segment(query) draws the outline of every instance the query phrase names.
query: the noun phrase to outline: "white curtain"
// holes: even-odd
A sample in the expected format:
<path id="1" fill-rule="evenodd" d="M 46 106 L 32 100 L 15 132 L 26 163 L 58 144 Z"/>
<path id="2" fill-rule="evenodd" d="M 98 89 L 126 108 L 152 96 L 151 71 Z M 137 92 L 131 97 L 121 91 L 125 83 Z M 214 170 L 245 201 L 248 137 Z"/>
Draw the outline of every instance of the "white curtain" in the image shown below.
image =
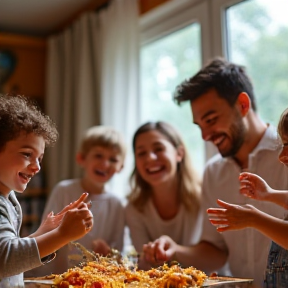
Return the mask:
<path id="1" fill-rule="evenodd" d="M 138 13 L 137 0 L 115 0 L 106 8 L 97 13 L 95 12 L 86 13 L 70 27 L 59 35 L 52 36 L 48 41 L 47 89 L 46 112 L 57 124 L 60 137 L 56 146 L 47 151 L 46 160 L 46 172 L 47 186 L 49 190 L 60 180 L 79 177 L 80 171 L 75 162 L 75 155 L 83 132 L 91 126 L 100 124 L 113 126 L 125 135 L 128 147 L 131 141 L 131 136 L 138 125 L 138 55 L 139 51 L 138 44 Z M 119 181 L 124 185 L 124 173 Z"/>

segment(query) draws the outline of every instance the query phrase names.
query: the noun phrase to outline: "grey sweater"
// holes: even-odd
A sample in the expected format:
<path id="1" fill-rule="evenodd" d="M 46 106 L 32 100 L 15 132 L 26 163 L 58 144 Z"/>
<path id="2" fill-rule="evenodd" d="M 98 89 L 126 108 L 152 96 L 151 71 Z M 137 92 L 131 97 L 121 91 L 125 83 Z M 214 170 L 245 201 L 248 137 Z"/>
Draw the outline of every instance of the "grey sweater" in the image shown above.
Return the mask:
<path id="1" fill-rule="evenodd" d="M 23 272 L 42 265 L 36 241 L 34 238 L 20 238 L 19 234 L 22 221 L 22 210 L 13 190 L 9 195 L 8 199 L 0 195 L 0 288 L 13 287 L 24 287 Z"/>

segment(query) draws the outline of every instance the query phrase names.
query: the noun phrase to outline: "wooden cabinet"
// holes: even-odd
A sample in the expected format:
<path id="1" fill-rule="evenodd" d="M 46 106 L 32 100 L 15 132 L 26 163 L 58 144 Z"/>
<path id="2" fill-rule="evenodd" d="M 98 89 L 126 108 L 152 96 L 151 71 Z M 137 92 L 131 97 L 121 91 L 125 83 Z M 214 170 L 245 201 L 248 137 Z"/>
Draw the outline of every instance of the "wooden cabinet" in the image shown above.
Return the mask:
<path id="1" fill-rule="evenodd" d="M 40 107 L 44 109 L 45 89 L 46 59 L 46 39 L 42 38 L 10 34 L 6 34 L 0 33 L 0 50 L 7 50 L 12 52 L 16 58 L 16 66 L 13 73 L 4 85 L 3 90 L 4 93 L 19 94 L 31 97 L 39 103 Z"/>

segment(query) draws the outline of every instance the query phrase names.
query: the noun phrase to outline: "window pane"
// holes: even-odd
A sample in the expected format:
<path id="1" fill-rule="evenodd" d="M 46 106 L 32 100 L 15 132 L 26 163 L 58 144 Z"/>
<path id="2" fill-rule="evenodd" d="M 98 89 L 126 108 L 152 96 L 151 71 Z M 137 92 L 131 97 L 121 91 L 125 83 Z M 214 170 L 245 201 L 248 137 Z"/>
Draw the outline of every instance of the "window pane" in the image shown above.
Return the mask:
<path id="1" fill-rule="evenodd" d="M 264 120 L 277 125 L 280 115 L 288 105 L 288 19 L 287 15 L 288 7 L 288 0 L 249 0 L 228 8 L 226 12 L 229 59 L 236 63 L 245 65 L 254 85 L 258 111 L 261 116 Z"/>
<path id="2" fill-rule="evenodd" d="M 175 89 L 184 79 L 190 77 L 198 71 L 201 67 L 201 49 L 200 26 L 197 22 L 168 35 L 141 48 L 141 122 L 154 121 L 166 121 L 173 125 L 182 135 L 192 158 L 193 164 L 201 174 L 204 166 L 204 146 L 200 131 L 195 125 L 192 125 L 192 117 L 189 103 L 183 103 L 180 107 L 172 100 Z"/>

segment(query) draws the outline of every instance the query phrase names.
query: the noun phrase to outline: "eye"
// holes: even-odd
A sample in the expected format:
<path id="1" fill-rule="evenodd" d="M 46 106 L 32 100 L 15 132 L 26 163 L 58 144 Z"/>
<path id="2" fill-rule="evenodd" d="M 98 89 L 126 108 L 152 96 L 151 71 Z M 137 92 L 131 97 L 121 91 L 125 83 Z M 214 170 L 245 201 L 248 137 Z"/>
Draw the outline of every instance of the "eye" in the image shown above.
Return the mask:
<path id="1" fill-rule="evenodd" d="M 160 146 L 159 146 L 155 148 L 155 152 L 160 152 L 164 150 L 164 148 Z"/>
<path id="2" fill-rule="evenodd" d="M 22 155 L 26 158 L 30 158 L 32 154 L 33 153 L 25 152 L 21 152 Z"/>
<path id="3" fill-rule="evenodd" d="M 140 151 L 136 153 L 136 156 L 139 157 L 145 156 L 146 152 L 147 151 Z"/>
<path id="4" fill-rule="evenodd" d="M 96 154 L 95 153 L 94 158 L 101 159 L 103 157 L 102 154 Z"/>
<path id="5" fill-rule="evenodd" d="M 120 161 L 116 158 L 110 158 L 110 162 L 113 163 L 118 163 Z"/>
<path id="6" fill-rule="evenodd" d="M 217 117 L 211 117 L 213 118 L 208 118 L 206 121 L 207 124 L 212 125 L 216 123 L 217 119 Z"/>

